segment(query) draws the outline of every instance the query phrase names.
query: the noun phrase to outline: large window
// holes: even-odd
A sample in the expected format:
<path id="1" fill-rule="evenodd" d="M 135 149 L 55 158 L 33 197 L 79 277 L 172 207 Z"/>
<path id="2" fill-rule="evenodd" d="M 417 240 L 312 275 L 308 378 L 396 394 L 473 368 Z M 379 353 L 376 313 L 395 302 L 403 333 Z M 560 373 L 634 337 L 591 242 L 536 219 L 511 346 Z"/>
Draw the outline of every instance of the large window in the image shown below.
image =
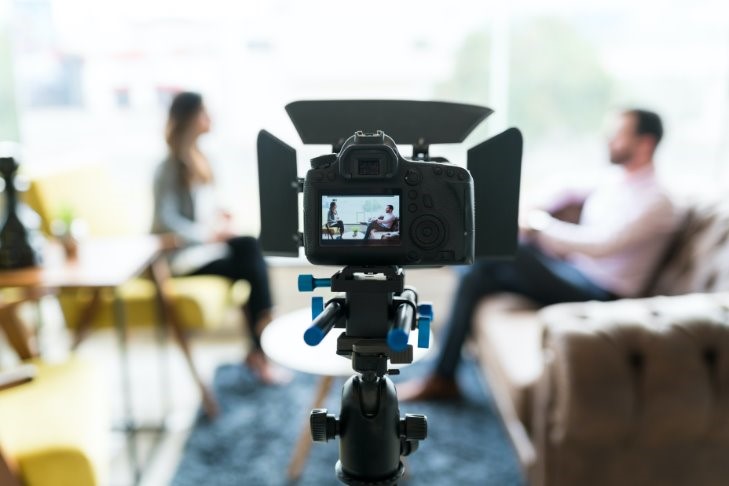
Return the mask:
<path id="1" fill-rule="evenodd" d="M 509 125 L 519 125 L 525 133 L 524 186 L 528 193 L 562 179 L 594 177 L 606 163 L 605 139 L 611 114 L 622 107 L 638 105 L 657 110 L 665 119 L 668 134 L 659 154 L 662 174 L 671 185 L 686 192 L 729 185 L 729 11 L 719 2 L 697 0 L 676 6 L 651 2 L 554 0 L 509 2 L 508 6 L 461 0 L 404 2 L 341 2 L 277 0 L 264 2 L 108 0 L 0 0 L 13 7 L 10 34 L 19 130 L 28 168 L 37 171 L 87 163 L 105 164 L 128 194 L 129 209 L 137 214 L 140 231 L 149 224 L 151 171 L 165 153 L 162 135 L 165 111 L 172 93 L 183 88 L 203 92 L 213 117 L 213 131 L 203 143 L 214 163 L 223 199 L 238 216 L 242 231 L 258 232 L 255 144 L 257 130 L 264 127 L 298 148 L 302 174 L 308 159 L 328 147 L 302 147 L 282 107 L 292 100 L 318 98 L 389 98 L 442 99 L 480 103 L 498 110 L 491 120 L 468 140 L 470 144 Z M 6 109 L 9 90 L 8 54 L 0 26 L 0 95 L 3 105 L 0 124 L 3 128 L 15 117 Z M 431 152 L 444 154 L 460 164 L 467 147 L 435 147 Z"/>

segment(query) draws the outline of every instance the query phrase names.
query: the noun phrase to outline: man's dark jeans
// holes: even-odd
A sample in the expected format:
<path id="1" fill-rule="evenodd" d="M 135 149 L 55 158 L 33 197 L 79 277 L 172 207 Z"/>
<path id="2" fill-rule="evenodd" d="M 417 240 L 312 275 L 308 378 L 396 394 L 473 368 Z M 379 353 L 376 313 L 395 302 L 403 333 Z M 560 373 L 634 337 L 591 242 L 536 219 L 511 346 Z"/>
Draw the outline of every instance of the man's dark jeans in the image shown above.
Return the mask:
<path id="1" fill-rule="evenodd" d="M 461 349 L 470 332 L 474 312 L 479 302 L 483 297 L 500 292 L 511 292 L 523 295 L 544 306 L 557 303 L 596 300 L 604 301 L 616 299 L 615 295 L 595 284 L 572 265 L 567 262 L 548 256 L 534 246 L 527 244 L 520 244 L 514 259 L 506 261 L 480 261 L 469 267 L 462 277 L 453 300 L 453 307 L 444 331 L 441 350 L 436 363 L 435 374 L 445 378 L 454 378 L 461 356 Z"/>

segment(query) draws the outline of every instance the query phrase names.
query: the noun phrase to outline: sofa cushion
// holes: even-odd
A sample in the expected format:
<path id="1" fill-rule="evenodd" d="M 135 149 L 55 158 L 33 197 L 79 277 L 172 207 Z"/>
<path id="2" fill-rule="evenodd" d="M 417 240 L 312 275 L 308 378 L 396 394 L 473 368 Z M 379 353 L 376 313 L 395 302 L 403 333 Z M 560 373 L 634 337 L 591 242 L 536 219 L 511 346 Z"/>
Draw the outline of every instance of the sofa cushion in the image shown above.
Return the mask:
<path id="1" fill-rule="evenodd" d="M 543 364 L 541 346 L 542 327 L 535 309 L 536 305 L 531 301 L 514 294 L 500 294 L 483 300 L 474 316 L 474 332 L 477 345 L 477 352 L 495 394 L 506 393 L 512 402 L 519 419 L 529 428 L 531 412 L 531 389 L 542 372 Z"/>
<path id="2" fill-rule="evenodd" d="M 247 301 L 251 286 L 245 281 L 238 281 L 231 287 L 230 281 L 222 277 L 207 275 L 196 276 L 174 277 L 168 281 L 170 297 L 176 312 L 186 329 L 195 330 L 221 330 L 226 322 L 226 312 L 232 304 L 241 305 Z M 148 326 L 157 322 L 159 318 L 154 285 L 149 279 L 136 278 L 122 285 L 119 290 L 124 306 L 125 316 L 129 326 Z M 60 293 L 59 298 L 66 322 L 71 328 L 77 324 L 83 311 L 91 301 L 94 290 L 86 288 L 65 289 Z M 99 327 L 114 326 L 113 292 L 109 289 L 105 289 L 102 295 L 102 304 L 92 324 Z"/>
<path id="3" fill-rule="evenodd" d="M 725 294 L 693 294 L 684 296 L 643 299 L 627 299 L 606 303 L 595 302 L 563 304 L 548 307 L 539 312 L 545 324 L 544 346 L 553 358 L 550 367 L 551 387 L 550 440 L 562 443 L 584 444 L 629 443 L 650 447 L 676 445 L 691 441 L 708 441 L 729 444 L 729 370 L 729 297 Z"/>
<path id="4" fill-rule="evenodd" d="M 721 202 L 712 203 L 694 203 L 688 206 L 684 219 L 657 272 L 648 290 L 647 295 L 679 295 L 694 292 L 715 292 L 729 289 L 729 204 Z"/>

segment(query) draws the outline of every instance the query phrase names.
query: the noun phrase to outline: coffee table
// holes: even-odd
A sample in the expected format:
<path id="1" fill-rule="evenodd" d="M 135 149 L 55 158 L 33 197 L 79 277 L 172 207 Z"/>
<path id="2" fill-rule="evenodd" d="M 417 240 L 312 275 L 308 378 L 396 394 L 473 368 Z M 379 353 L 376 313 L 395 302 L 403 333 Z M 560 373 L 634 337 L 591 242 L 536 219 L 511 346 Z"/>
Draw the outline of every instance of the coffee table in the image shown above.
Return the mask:
<path id="1" fill-rule="evenodd" d="M 268 357 L 280 365 L 294 370 L 321 376 L 316 388 L 311 408 L 321 408 L 332 387 L 335 377 L 348 377 L 354 374 L 350 360 L 336 354 L 337 339 L 344 329 L 333 329 L 318 346 L 312 347 L 305 343 L 303 337 L 306 330 L 312 323 L 311 309 L 302 309 L 278 317 L 267 325 L 261 336 L 261 346 Z M 308 415 L 307 415 L 289 464 L 287 472 L 288 478 L 292 480 L 298 479 L 308 456 L 312 442 Z M 413 363 L 425 357 L 431 349 L 422 349 L 414 346 Z M 411 331 L 410 343 L 417 343 L 418 330 Z M 400 368 L 408 365 L 390 365 L 390 368 Z"/>

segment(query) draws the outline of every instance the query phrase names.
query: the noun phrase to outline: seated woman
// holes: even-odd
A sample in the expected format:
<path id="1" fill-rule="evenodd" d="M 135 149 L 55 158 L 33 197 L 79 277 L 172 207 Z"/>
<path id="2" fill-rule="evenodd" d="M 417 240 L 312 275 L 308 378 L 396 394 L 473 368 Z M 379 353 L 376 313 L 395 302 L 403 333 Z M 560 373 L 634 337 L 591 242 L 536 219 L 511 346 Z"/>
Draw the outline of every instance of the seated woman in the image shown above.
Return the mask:
<path id="1" fill-rule="evenodd" d="M 154 214 L 152 232 L 173 234 L 184 247 L 172 254 L 170 260 L 172 272 L 176 275 L 218 275 L 234 280 L 247 280 L 251 286 L 250 298 L 242 310 L 254 345 L 245 362 L 263 383 L 275 383 L 282 378 L 269 363 L 261 348 L 259 335 L 271 319 L 272 301 L 266 264 L 256 238 L 236 236 L 232 227 L 232 215 L 216 206 L 214 196 L 214 177 L 210 164 L 197 145 L 198 137 L 210 130 L 210 119 L 199 93 L 184 92 L 175 96 L 170 107 L 166 130 L 166 142 L 170 152 L 156 170 L 154 180 Z"/>
<path id="2" fill-rule="evenodd" d="M 335 201 L 332 201 L 327 215 L 327 226 L 331 228 L 339 228 L 339 239 L 341 239 L 344 232 L 344 224 L 338 216 L 336 208 L 337 208 Z"/>

